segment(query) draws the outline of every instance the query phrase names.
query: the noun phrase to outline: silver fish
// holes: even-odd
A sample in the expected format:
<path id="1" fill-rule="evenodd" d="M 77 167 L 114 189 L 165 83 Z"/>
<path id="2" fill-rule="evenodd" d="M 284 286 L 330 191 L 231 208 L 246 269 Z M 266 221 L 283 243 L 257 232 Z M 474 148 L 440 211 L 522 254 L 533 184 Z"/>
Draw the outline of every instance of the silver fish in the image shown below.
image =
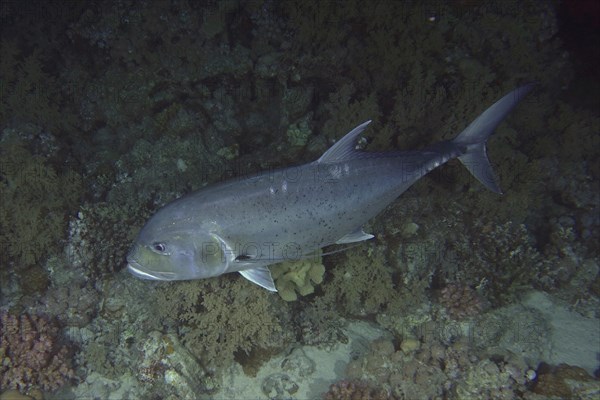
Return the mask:
<path id="1" fill-rule="evenodd" d="M 497 126 L 513 108 L 534 86 L 529 83 L 510 92 L 486 110 L 453 140 L 440 142 L 420 151 L 373 153 L 356 150 L 356 143 L 359 136 L 371 121 L 367 121 L 352 130 L 330 148 L 317 160 L 308 164 L 261 173 L 253 177 L 213 185 L 182 197 L 164 206 L 143 227 L 127 257 L 129 271 L 139 278 L 171 281 L 209 278 L 236 271 L 244 277 L 270 291 L 277 291 L 267 266 L 286 260 L 304 257 L 328 245 L 360 242 L 374 237 L 361 227 L 427 173 L 451 159 L 458 158 L 471 173 L 488 189 L 501 194 L 486 154 L 486 142 Z"/>

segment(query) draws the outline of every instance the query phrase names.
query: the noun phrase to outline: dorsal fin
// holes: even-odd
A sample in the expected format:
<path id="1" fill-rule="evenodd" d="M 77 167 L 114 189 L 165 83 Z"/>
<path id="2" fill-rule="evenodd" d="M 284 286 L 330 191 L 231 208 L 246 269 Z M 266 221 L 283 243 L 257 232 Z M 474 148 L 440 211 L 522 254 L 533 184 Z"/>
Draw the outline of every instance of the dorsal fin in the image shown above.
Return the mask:
<path id="1" fill-rule="evenodd" d="M 356 144 L 357 138 L 362 132 L 372 121 L 369 120 L 359 125 L 349 132 L 325 152 L 317 161 L 319 163 L 330 163 L 339 161 L 350 158 L 351 155 L 356 152 L 355 146 Z"/>

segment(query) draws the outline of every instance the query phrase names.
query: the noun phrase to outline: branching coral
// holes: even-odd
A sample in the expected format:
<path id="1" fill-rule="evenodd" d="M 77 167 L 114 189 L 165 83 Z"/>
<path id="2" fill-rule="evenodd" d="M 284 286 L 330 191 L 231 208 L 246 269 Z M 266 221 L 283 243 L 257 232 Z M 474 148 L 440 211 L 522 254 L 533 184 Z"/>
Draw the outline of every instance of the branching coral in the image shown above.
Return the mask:
<path id="1" fill-rule="evenodd" d="M 60 172 L 48 163 L 45 157 L 33 154 L 27 147 L 24 141 L 19 138 L 20 131 L 6 129 L 0 147 L 0 155 L 2 159 L 2 167 L 0 173 L 0 240 L 5 246 L 10 261 L 14 261 L 18 268 L 28 267 L 39 261 L 53 251 L 58 249 L 59 242 L 66 235 L 66 213 L 74 211 L 76 202 L 80 199 L 82 188 L 81 177 L 71 170 Z"/>
<path id="2" fill-rule="evenodd" d="M 18 316 L 3 311 L 0 315 L 0 356 L 1 388 L 18 389 L 22 391 L 38 386 L 44 390 L 51 391 L 62 386 L 75 377 L 74 371 L 72 370 L 69 352 L 66 346 L 60 346 L 58 342 L 58 328 L 50 321 L 44 317 L 25 314 Z"/>
<path id="3" fill-rule="evenodd" d="M 37 44 L 34 50 L 29 53 L 21 50 L 16 41 L 5 40 L 4 35 L 0 45 L 3 57 L 0 66 L 0 74 L 3 78 L 2 83 L 3 94 L 0 99 L 0 125 L 9 122 L 32 122 L 51 129 L 70 129 L 76 120 L 72 113 L 64 113 L 59 105 L 67 100 L 62 88 L 57 83 L 56 76 L 52 76 L 46 72 L 49 65 L 47 54 L 45 58 L 43 52 Z"/>
<path id="4" fill-rule="evenodd" d="M 326 281 L 323 285 L 324 296 L 325 300 L 341 308 L 346 312 L 353 315 L 363 315 L 375 313 L 397 298 L 398 294 L 394 286 L 393 272 L 387 263 L 381 248 L 360 246 L 362 248 L 351 249 L 339 256 L 334 258 L 338 260 L 338 267 L 330 271 L 333 275 L 332 279 Z"/>
<path id="5" fill-rule="evenodd" d="M 339 90 L 329 95 L 329 102 L 323 105 L 328 114 L 327 121 L 323 127 L 323 133 L 329 140 L 336 140 L 355 126 L 352 124 L 355 124 L 371 119 L 376 123 L 380 115 L 380 111 L 377 102 L 377 97 L 374 92 L 366 94 L 358 92 L 353 83 L 347 83 L 341 86 Z"/>
<path id="6" fill-rule="evenodd" d="M 176 322 L 185 346 L 193 352 L 206 366 L 217 370 L 230 364 L 237 353 L 249 353 L 255 349 L 280 348 L 289 338 L 282 328 L 282 319 L 269 298 L 270 294 L 260 288 L 241 279 L 229 279 L 225 276 L 218 279 L 179 283 L 160 289 L 158 293 L 159 301 L 158 308 L 160 316 Z"/>

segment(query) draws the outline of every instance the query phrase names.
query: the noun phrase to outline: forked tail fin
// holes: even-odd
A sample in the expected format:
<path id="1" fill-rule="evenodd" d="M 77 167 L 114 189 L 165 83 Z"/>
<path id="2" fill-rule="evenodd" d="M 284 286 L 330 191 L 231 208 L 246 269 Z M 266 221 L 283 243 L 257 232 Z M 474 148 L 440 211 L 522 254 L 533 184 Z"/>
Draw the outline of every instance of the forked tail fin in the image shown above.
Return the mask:
<path id="1" fill-rule="evenodd" d="M 520 87 L 510 92 L 495 103 L 485 111 L 477 118 L 453 140 L 454 144 L 467 147 L 466 153 L 458 158 L 474 177 L 490 190 L 498 193 L 502 193 L 486 153 L 486 143 L 488 139 L 499 124 L 518 103 L 522 98 L 530 92 L 534 85 L 531 83 Z"/>

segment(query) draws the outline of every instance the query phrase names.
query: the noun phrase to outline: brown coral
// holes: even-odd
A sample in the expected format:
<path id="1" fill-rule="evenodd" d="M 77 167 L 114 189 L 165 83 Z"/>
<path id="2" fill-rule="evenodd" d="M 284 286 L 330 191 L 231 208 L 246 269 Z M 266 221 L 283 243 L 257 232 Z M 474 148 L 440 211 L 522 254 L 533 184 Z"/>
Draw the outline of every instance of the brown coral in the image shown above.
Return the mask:
<path id="1" fill-rule="evenodd" d="M 39 131 L 35 128 L 21 130 L 13 129 L 6 129 L 2 132 L 3 140 L 0 144 L 0 155 L 3 164 L 0 172 L 0 240 L 4 245 L 4 262 L 13 261 L 16 269 L 23 270 L 35 265 L 49 255 L 58 252 L 66 230 L 65 216 L 71 211 L 80 197 L 82 188 L 80 176 L 70 168 L 62 171 L 52 165 L 49 157 L 34 154 L 29 148 L 30 143 L 20 137 L 29 134 L 36 135 Z"/>
<path id="2" fill-rule="evenodd" d="M 396 398 L 390 394 L 390 393 L 382 389 L 376 389 L 363 382 L 358 381 L 340 380 L 330 386 L 329 391 L 323 395 L 323 400 L 392 400 Z"/>
<path id="3" fill-rule="evenodd" d="M 158 290 L 158 313 L 161 318 L 176 318 L 184 345 L 208 366 L 217 370 L 230 364 L 236 355 L 249 354 L 257 348 L 264 352 L 274 348 L 281 348 L 289 338 L 289 331 L 282 330 L 283 318 L 274 305 L 271 296 L 259 287 L 232 276 L 234 279 L 222 278 L 180 283 L 170 286 L 164 286 Z"/>
<path id="4" fill-rule="evenodd" d="M 451 283 L 442 289 L 439 300 L 441 304 L 446 310 L 450 317 L 456 320 L 460 320 L 478 315 L 480 313 L 485 309 L 485 303 L 481 296 L 473 289 L 469 286 L 456 283 Z"/>
<path id="5" fill-rule="evenodd" d="M 591 376 L 582 368 L 565 364 L 561 364 L 557 366 L 553 366 L 542 362 L 537 371 L 538 377 L 533 388 L 533 392 L 543 396 L 566 398 L 580 398 L 579 395 L 586 390 L 590 390 L 590 393 L 598 393 L 598 381 Z"/>
<path id="6" fill-rule="evenodd" d="M 75 376 L 72 369 L 68 350 L 66 346 L 58 346 L 58 328 L 49 320 L 44 317 L 26 314 L 18 316 L 3 312 L 0 315 L 0 381 L 2 389 L 17 389 L 21 391 L 25 391 L 37 386 L 47 391 L 55 390 L 62 386 Z"/>

